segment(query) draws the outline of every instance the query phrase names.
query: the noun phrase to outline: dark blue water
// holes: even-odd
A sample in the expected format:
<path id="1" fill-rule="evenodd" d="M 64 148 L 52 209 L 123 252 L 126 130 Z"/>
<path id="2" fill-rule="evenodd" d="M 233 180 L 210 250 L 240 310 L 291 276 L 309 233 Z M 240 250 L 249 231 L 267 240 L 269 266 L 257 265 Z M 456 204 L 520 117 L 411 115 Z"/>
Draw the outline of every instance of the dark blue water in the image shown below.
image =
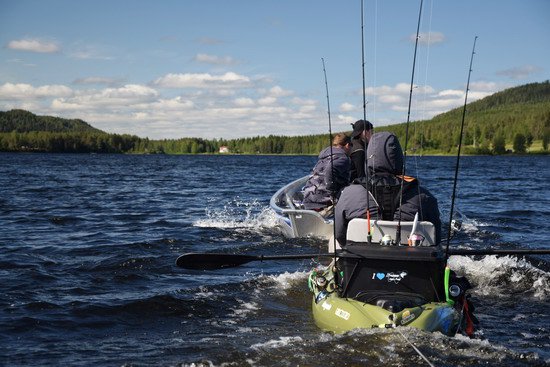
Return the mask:
<path id="1" fill-rule="evenodd" d="M 306 280 L 312 261 L 250 263 L 242 267 L 213 272 L 183 270 L 173 265 L 178 255 L 187 252 L 220 251 L 263 254 L 324 252 L 326 244 L 312 239 L 285 239 L 278 232 L 267 204 L 272 194 L 284 184 L 309 172 L 315 161 L 315 157 L 243 156 L 156 156 L 0 154 L 0 365 L 59 365 L 332 366 L 421 366 L 426 365 L 399 333 L 389 330 L 365 330 L 336 336 L 318 331 L 312 320 Z M 477 286 L 472 295 L 481 327 L 475 340 L 407 329 L 401 329 L 435 366 L 541 366 L 550 364 L 550 326 L 549 305 L 550 259 L 541 256 L 525 258 L 487 256 L 474 258 L 452 257 L 449 264 Z M 456 205 L 463 221 L 462 230 L 452 242 L 462 247 L 479 248 L 498 246 L 525 248 L 550 247 L 549 157 L 463 157 Z M 448 219 L 455 158 L 446 157 L 411 158 L 408 173 L 418 176 L 438 199 L 445 223 Z"/>

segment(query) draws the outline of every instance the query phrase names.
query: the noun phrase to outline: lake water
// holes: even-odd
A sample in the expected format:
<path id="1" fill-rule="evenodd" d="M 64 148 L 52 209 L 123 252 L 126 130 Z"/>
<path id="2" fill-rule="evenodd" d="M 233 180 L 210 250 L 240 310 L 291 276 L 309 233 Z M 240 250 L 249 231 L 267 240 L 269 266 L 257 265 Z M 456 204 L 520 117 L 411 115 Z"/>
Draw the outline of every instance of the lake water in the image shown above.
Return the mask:
<path id="1" fill-rule="evenodd" d="M 194 271 L 177 268 L 174 261 L 181 253 L 215 251 L 261 254 L 308 253 L 326 250 L 324 242 L 313 239 L 285 239 L 278 231 L 268 205 L 271 195 L 285 184 L 310 172 L 316 157 L 300 156 L 207 156 L 0 154 L 0 365 L 13 366 L 105 365 L 274 366 L 423 366 L 427 365 L 396 330 L 363 330 L 340 335 L 325 333 L 316 328 L 311 316 L 311 297 L 307 289 L 307 274 L 316 265 L 309 260 L 255 263 L 219 271 Z M 436 366 L 550 366 L 550 257 L 535 256 L 526 258 L 483 256 L 472 258 L 455 256 L 450 258 L 450 266 L 477 286 L 471 295 L 481 324 L 474 340 L 461 336 L 451 337 L 404 328 L 403 334 Z M 463 219 L 462 230 L 452 242 L 461 247 L 486 248 L 498 245 L 521 248 L 550 248 L 550 157 L 462 157 L 456 205 Z M 438 198 L 444 224 L 448 221 L 455 157 L 412 157 L 408 164 L 408 173 L 416 176 Z"/>

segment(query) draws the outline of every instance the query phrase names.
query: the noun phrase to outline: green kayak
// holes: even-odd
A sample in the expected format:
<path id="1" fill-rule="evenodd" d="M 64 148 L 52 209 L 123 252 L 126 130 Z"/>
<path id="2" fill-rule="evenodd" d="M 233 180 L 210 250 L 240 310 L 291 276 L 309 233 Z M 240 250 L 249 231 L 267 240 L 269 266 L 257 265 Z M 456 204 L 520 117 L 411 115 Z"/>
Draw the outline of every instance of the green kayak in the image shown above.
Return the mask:
<path id="1" fill-rule="evenodd" d="M 338 253 L 338 259 L 334 261 L 325 269 L 316 269 L 311 272 L 308 281 L 310 290 L 313 294 L 312 308 L 314 321 L 320 329 L 337 333 L 342 333 L 359 328 L 390 328 L 402 326 L 413 327 L 431 332 L 439 332 L 451 336 L 463 331 L 470 336 L 473 332 L 473 322 L 472 307 L 466 296 L 466 290 L 471 287 L 465 278 L 458 277 L 446 267 L 446 259 L 440 246 L 422 247 L 367 245 L 350 245 Z"/>

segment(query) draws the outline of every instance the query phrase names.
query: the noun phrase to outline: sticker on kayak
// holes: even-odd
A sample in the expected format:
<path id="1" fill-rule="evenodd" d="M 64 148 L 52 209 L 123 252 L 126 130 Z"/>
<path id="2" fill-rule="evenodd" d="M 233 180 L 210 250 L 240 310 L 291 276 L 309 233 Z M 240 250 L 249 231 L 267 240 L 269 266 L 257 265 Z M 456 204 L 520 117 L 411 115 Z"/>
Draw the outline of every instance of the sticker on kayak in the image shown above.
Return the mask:
<path id="1" fill-rule="evenodd" d="M 350 313 L 339 308 L 337 308 L 335 312 L 335 315 L 339 317 L 345 319 L 343 320 L 348 320 L 350 317 Z"/>
<path id="2" fill-rule="evenodd" d="M 403 271 L 399 273 L 395 273 L 391 272 L 389 273 L 377 272 L 373 273 L 372 278 L 374 280 L 385 280 L 388 282 L 398 283 L 402 280 L 407 276 L 407 271 Z"/>
<path id="3" fill-rule="evenodd" d="M 413 320 L 416 316 L 415 314 L 410 312 L 409 310 L 405 310 L 402 314 L 401 326 L 402 325 L 404 325 L 408 323 Z"/>
<path id="4" fill-rule="evenodd" d="M 322 308 L 327 311 L 331 309 L 332 307 L 332 305 L 325 301 L 324 303 L 323 301 Z"/>

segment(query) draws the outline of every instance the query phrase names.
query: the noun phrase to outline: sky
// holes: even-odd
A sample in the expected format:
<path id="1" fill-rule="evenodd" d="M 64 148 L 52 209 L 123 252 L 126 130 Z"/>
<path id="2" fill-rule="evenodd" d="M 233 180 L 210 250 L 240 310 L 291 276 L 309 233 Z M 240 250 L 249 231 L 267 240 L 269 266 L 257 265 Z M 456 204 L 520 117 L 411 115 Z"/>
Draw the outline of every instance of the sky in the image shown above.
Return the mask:
<path id="1" fill-rule="evenodd" d="M 0 0 L 0 111 L 24 109 L 36 114 L 81 119 L 106 132 L 159 139 L 194 137 L 213 139 L 276 135 L 297 136 L 351 130 L 351 123 L 363 117 L 363 73 L 366 99 L 366 117 L 376 128 L 407 121 L 410 89 L 414 63 L 414 83 L 409 121 L 421 120 L 463 105 L 474 38 L 478 36 L 472 69 L 468 103 L 513 86 L 550 79 L 550 0 L 423 0 L 416 60 L 413 55 L 421 0 L 363 0 L 363 24 L 361 28 L 361 1 L 243 0 Z M 322 59 L 325 63 L 326 85 Z"/>

